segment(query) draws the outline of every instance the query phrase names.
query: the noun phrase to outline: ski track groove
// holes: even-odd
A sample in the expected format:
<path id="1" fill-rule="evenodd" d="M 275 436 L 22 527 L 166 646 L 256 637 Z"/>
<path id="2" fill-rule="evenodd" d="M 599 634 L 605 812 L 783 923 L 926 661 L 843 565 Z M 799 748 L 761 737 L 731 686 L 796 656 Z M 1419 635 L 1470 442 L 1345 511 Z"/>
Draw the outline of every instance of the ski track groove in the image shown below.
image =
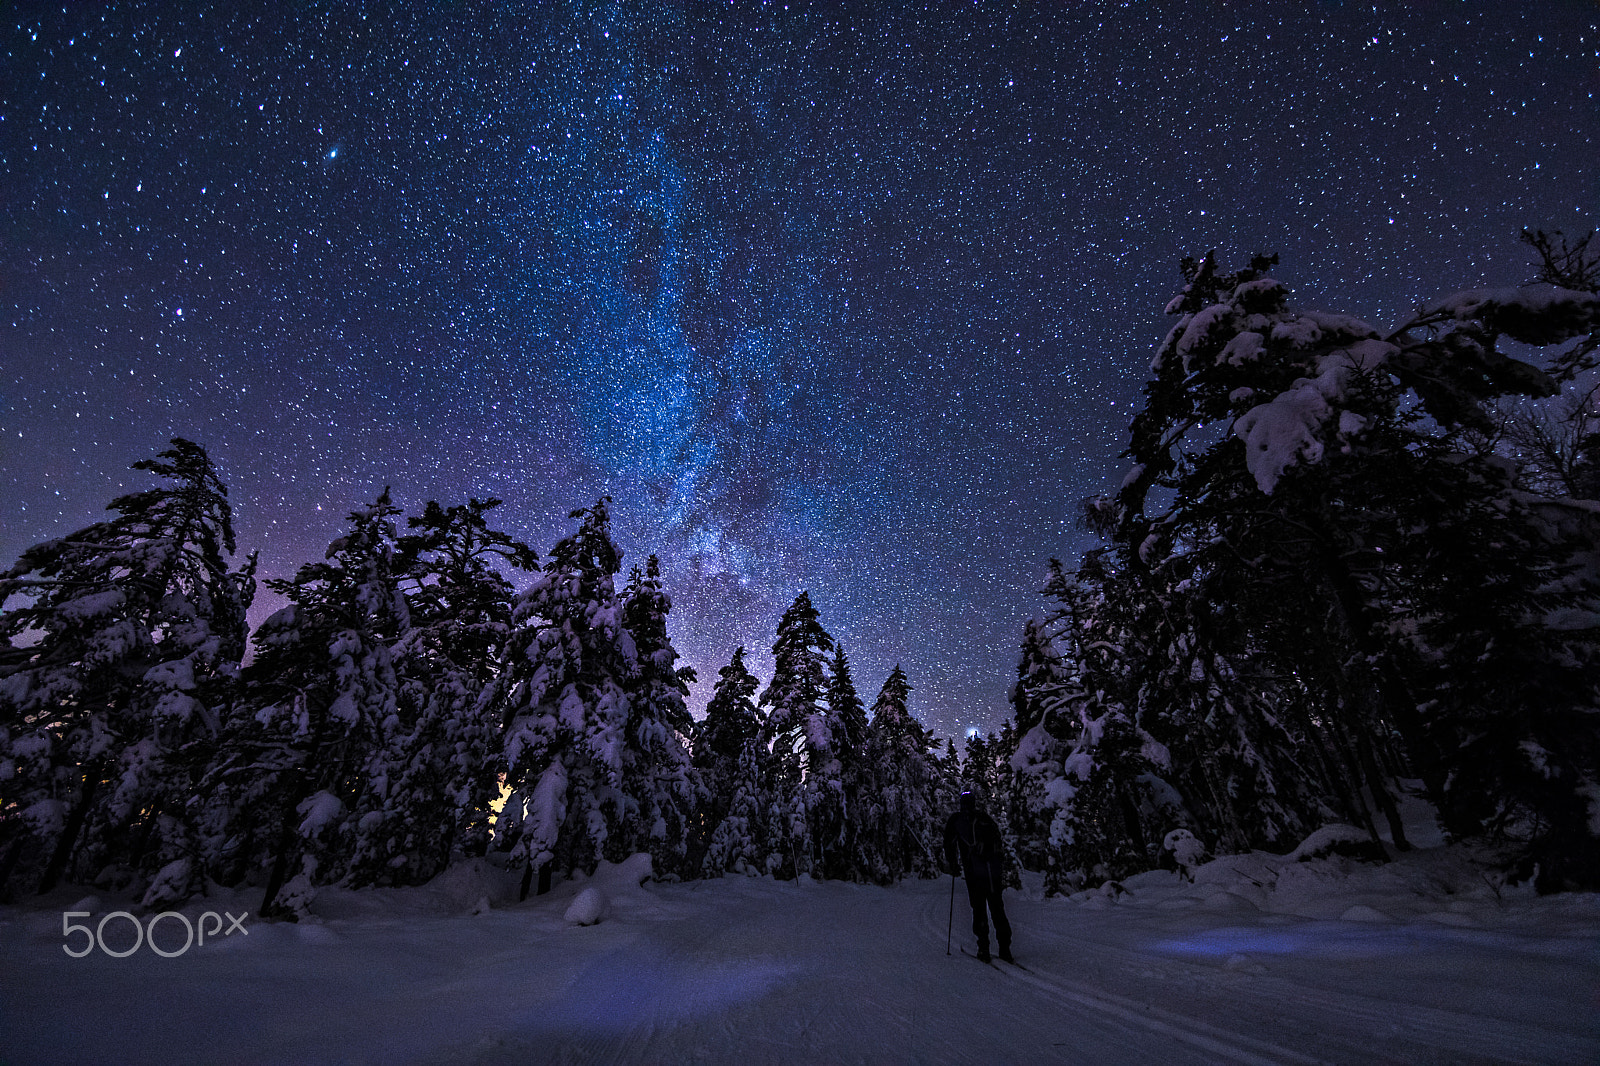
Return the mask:
<path id="1" fill-rule="evenodd" d="M 1277 1066 L 1284 1063 L 1297 1063 L 1309 1066 L 1329 1066 L 1328 1060 L 1320 1059 L 1144 1003 L 1084 986 L 1043 970 L 1013 968 L 1007 977 L 1026 983 L 1045 996 L 1061 1004 L 1088 1008 L 1121 1022 L 1189 1045 L 1199 1050 L 1253 1066 Z M 936 935 L 936 907 L 925 907 L 924 925 Z"/>
<path id="2" fill-rule="evenodd" d="M 1280 1009 L 1290 1004 L 1311 1010 L 1315 1019 L 1343 1018 L 1367 1025 L 1374 1039 L 1402 1040 L 1418 1055 L 1468 1056 L 1468 1060 L 1524 1064 L 1600 1062 L 1595 1041 L 1507 1019 L 1487 1018 L 1425 1005 L 1376 999 L 1356 993 L 1316 988 L 1277 975 L 1249 973 L 1251 995 Z M 1327 1032 L 1328 1039 L 1342 1041 L 1349 1054 L 1330 1059 L 1318 1058 L 1067 978 L 1035 966 L 1031 972 L 1036 989 L 1058 1000 L 1086 1006 L 1217 1053 L 1225 1053 L 1247 1062 L 1331 1063 L 1369 1060 L 1376 1052 L 1346 1031 Z M 1075 939 L 1072 951 L 1146 971 L 1153 966 L 1189 972 L 1213 981 L 1218 971 L 1179 959 L 1149 956 L 1123 947 Z M 1224 1047 L 1205 1047 L 1176 1025 L 1203 1032 Z M 1060 941 L 1062 934 L 1046 929 L 1033 932 L 1042 939 Z M 934 926 L 935 913 L 924 912 L 925 924 Z M 1274 1059 L 1255 1056 L 1252 1047 Z M 1022 971 L 1015 976 L 1024 980 L 1031 975 Z"/>
<path id="3" fill-rule="evenodd" d="M 1374 998 L 1357 992 L 1337 991 L 1299 983 L 1276 974 L 1248 974 L 1252 996 L 1271 1003 L 1281 1010 L 1286 1003 L 1310 1009 L 1315 1019 L 1344 1018 L 1367 1024 L 1370 1032 L 1408 1041 L 1420 1053 L 1464 1055 L 1474 1060 L 1538 1065 L 1552 1062 L 1599 1063 L 1598 1042 L 1508 1019 L 1491 1018 L 1420 1004 Z M 1157 960 L 1122 947 L 1094 942 L 1076 941 L 1075 949 L 1082 953 L 1086 947 L 1105 958 L 1148 967 Z M 1161 958 L 1158 964 L 1214 977 L 1216 970 L 1179 959 Z M 1350 1041 L 1348 1032 L 1332 1032 L 1329 1037 L 1344 1040 L 1353 1056 L 1370 1055 L 1371 1048 Z M 1044 936 L 1054 938 L 1060 935 L 1045 930 Z"/>

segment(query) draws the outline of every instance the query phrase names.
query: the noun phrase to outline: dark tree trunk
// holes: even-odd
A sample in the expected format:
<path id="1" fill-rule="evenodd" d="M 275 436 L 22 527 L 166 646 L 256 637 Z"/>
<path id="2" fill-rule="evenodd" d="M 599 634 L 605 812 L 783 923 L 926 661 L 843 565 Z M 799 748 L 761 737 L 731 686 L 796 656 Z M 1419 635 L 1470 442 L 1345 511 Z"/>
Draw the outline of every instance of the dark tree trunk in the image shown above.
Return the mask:
<path id="1" fill-rule="evenodd" d="M 100 762 L 93 762 L 83 769 L 82 795 L 70 814 L 66 825 L 41 879 L 37 891 L 41 894 L 51 891 L 61 879 L 73 852 L 78 837 L 87 821 L 95 797 L 98 791 L 102 770 Z"/>
<path id="2" fill-rule="evenodd" d="M 12 874 L 19 862 L 24 849 L 32 836 L 26 831 L 19 834 L 7 850 L 3 859 L 0 859 L 0 901 L 5 901 L 9 899 L 6 891 L 6 887 Z"/>
<path id="3" fill-rule="evenodd" d="M 310 795 L 312 781 L 299 767 L 289 771 L 297 777 L 297 782 L 283 814 L 284 820 L 279 832 L 273 862 L 258 911 L 259 915 L 265 918 L 274 916 L 282 908 L 276 908 L 276 897 L 287 879 L 289 863 L 298 852 L 295 843 L 298 828 L 295 819 L 300 804 Z"/>
<path id="4" fill-rule="evenodd" d="M 140 830 L 129 860 L 129 866 L 137 870 L 147 848 L 152 835 L 160 817 L 161 808 L 158 803 L 150 812 Z"/>

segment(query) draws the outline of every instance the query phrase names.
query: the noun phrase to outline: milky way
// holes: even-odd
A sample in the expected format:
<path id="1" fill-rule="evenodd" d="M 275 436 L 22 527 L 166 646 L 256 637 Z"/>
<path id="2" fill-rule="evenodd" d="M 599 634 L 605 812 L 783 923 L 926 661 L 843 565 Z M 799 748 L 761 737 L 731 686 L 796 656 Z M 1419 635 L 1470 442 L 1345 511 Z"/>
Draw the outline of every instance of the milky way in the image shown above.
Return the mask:
<path id="1" fill-rule="evenodd" d="M 285 577 L 339 533 L 345 513 L 389 487 L 403 507 L 498 495 L 500 525 L 542 551 L 570 527 L 565 514 L 609 493 L 629 563 L 659 553 L 674 601 L 674 638 L 701 676 L 696 702 L 741 642 L 762 674 L 778 615 L 807 588 L 869 701 L 896 662 L 911 676 L 915 713 L 945 736 L 1002 721 L 1023 620 L 1038 612 L 1046 560 L 1084 549 L 1075 501 L 1116 483 L 1127 425 L 1183 254 L 1278 252 L 1298 302 L 1394 324 L 1421 299 L 1458 288 L 1525 281 L 1524 225 L 1587 232 L 1600 206 L 1598 12 L 1592 3 L 1082 2 L 1046 4 L 179 4 L 18 4 L 0 28 L 0 358 L 6 370 L 0 404 L 0 557 L 90 522 L 116 493 L 145 483 L 126 468 L 177 434 L 205 443 L 231 483 L 242 548 L 261 549 L 263 574 Z"/>

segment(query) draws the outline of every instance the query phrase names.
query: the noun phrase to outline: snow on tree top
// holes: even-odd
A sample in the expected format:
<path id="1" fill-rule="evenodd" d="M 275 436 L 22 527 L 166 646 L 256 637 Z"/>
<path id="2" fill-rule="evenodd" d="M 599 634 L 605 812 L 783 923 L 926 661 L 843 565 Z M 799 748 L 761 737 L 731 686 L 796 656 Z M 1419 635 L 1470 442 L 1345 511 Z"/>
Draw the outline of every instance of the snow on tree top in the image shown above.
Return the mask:
<path id="1" fill-rule="evenodd" d="M 1324 427 L 1336 421 L 1335 435 L 1355 433 L 1365 428 L 1366 421 L 1358 416 L 1353 420 L 1334 414 L 1347 395 L 1360 370 L 1368 370 L 1383 363 L 1398 350 L 1386 342 L 1367 338 L 1319 358 L 1317 378 L 1298 378 L 1288 389 L 1268 402 L 1255 406 L 1237 419 L 1232 432 L 1246 444 L 1246 465 L 1263 493 L 1271 494 L 1287 468 L 1301 461 L 1314 464 L 1322 459 L 1326 443 Z M 1318 338 L 1323 334 L 1320 328 L 1313 327 Z"/>
<path id="2" fill-rule="evenodd" d="M 1229 304 L 1215 304 L 1204 309 L 1191 319 L 1177 343 L 1176 352 L 1183 360 L 1185 372 L 1190 371 L 1190 360 L 1195 350 L 1209 343 L 1214 333 L 1221 330 L 1232 310 Z"/>
<path id="3" fill-rule="evenodd" d="M 113 589 L 77 597 L 61 604 L 57 611 L 66 622 L 79 624 L 110 614 L 122 607 L 126 601 L 125 595 L 121 590 Z"/>
<path id="4" fill-rule="evenodd" d="M 1491 330 L 1503 333 L 1522 343 L 1541 345 L 1557 344 L 1600 328 L 1600 294 L 1570 290 L 1542 283 L 1516 288 L 1470 290 L 1457 293 L 1424 310 L 1425 315 L 1441 314 L 1459 320 L 1478 320 Z"/>

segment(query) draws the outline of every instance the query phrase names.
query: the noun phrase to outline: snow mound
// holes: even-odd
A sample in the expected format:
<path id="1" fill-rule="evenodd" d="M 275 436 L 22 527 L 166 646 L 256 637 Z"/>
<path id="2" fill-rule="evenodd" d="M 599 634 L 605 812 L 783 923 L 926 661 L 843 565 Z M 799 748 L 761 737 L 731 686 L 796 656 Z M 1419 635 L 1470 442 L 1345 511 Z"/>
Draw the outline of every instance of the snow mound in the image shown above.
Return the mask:
<path id="1" fill-rule="evenodd" d="M 194 893 L 195 881 L 192 864 L 188 858 L 181 858 L 165 865 L 157 874 L 141 900 L 141 906 L 149 910 L 164 910 L 169 906 L 181 903 Z"/>
<path id="2" fill-rule="evenodd" d="M 1354 826 L 1336 823 L 1319 828 L 1303 840 L 1299 846 L 1286 857 L 1288 861 L 1303 862 L 1332 855 L 1345 855 L 1355 858 L 1371 858 L 1373 845 L 1370 835 Z"/>
<path id="3" fill-rule="evenodd" d="M 1207 850 L 1204 844 L 1189 830 L 1179 828 L 1166 833 L 1163 843 L 1163 848 L 1172 858 L 1184 875 L 1192 879 L 1193 872 L 1205 859 Z"/>
<path id="4" fill-rule="evenodd" d="M 605 894 L 595 886 L 589 886 L 580 891 L 564 914 L 564 919 L 567 923 L 582 926 L 586 926 L 598 924 L 607 911 L 607 900 Z"/>
<path id="5" fill-rule="evenodd" d="M 480 901 L 502 905 L 515 901 L 518 893 L 518 875 L 496 866 L 485 858 L 473 858 L 452 865 L 432 879 L 425 887 L 441 904 L 439 909 L 453 913 L 471 909 L 475 914 Z"/>
<path id="6" fill-rule="evenodd" d="M 1421 916 L 1422 920 L 1444 925 L 1462 928 L 1478 928 L 1481 923 L 1468 914 L 1448 911 L 1438 911 Z"/>
<path id="7" fill-rule="evenodd" d="M 653 866 L 651 856 L 647 853 L 636 853 L 620 863 L 614 864 L 601 861 L 593 876 L 593 881 L 604 890 L 610 891 L 616 889 L 636 889 L 653 876 Z"/>
<path id="8" fill-rule="evenodd" d="M 1194 881 L 1196 885 L 1217 884 L 1229 887 L 1247 883 L 1262 889 L 1270 889 L 1276 882 L 1284 857 L 1262 852 L 1249 852 L 1220 856 L 1194 870 Z"/>
<path id="9" fill-rule="evenodd" d="M 480 914 L 515 903 L 519 895 L 520 873 L 504 869 L 489 859 L 479 857 L 457 862 L 420 887 L 367 887 L 355 889 L 334 885 L 319 887 L 308 907 L 309 912 L 325 920 L 402 919 L 429 916 Z"/>
<path id="10" fill-rule="evenodd" d="M 311 913 L 311 906 L 318 894 L 318 890 L 312 883 L 310 877 L 303 873 L 289 880 L 280 890 L 275 900 L 275 904 L 294 915 L 296 921 L 308 917 Z"/>
<path id="11" fill-rule="evenodd" d="M 1221 891 L 1211 895 L 1203 901 L 1202 907 L 1209 912 L 1247 914 L 1259 912 L 1261 908 L 1256 902 L 1242 893 L 1230 891 Z"/>
<path id="12" fill-rule="evenodd" d="M 102 898 L 98 895 L 91 894 L 76 901 L 69 907 L 64 909 L 75 913 L 88 912 L 92 914 L 101 912 L 104 908 Z"/>
<path id="13" fill-rule="evenodd" d="M 600 862 L 593 875 L 583 881 L 565 915 L 565 921 L 586 926 L 618 912 L 641 916 L 655 915 L 660 911 L 659 900 L 642 884 L 653 876 L 652 858 L 648 853 L 636 853 L 620 863 Z M 582 875 L 577 873 L 569 886 L 575 888 Z M 599 910 L 587 917 L 598 906 Z"/>

